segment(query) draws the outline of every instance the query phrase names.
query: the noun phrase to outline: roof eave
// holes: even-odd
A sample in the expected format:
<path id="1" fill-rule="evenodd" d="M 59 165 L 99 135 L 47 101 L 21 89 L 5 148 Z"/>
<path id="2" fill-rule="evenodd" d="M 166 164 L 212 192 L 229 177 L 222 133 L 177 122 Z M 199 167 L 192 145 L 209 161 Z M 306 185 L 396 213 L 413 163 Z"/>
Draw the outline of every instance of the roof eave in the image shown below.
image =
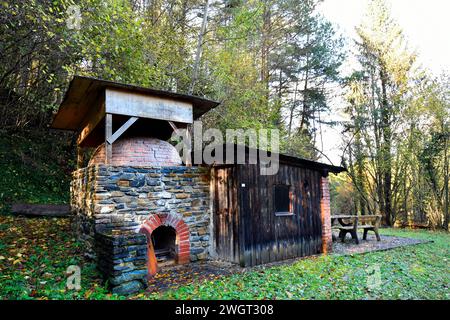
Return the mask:
<path id="1" fill-rule="evenodd" d="M 73 103 L 78 104 L 82 103 L 86 100 L 85 96 L 78 97 L 78 101 L 70 101 L 77 98 L 77 96 L 71 97 L 69 96 L 73 93 L 75 84 L 80 85 L 84 84 L 87 88 L 85 92 L 94 85 L 93 91 L 99 91 L 108 88 L 112 88 L 131 91 L 146 94 L 150 94 L 192 103 L 194 110 L 194 120 L 197 119 L 210 110 L 218 106 L 220 102 L 186 94 L 183 94 L 170 91 L 159 90 L 132 85 L 89 77 L 83 76 L 74 76 L 70 83 L 56 114 L 54 116 L 52 121 L 51 128 L 69 130 L 75 131 L 79 129 L 76 125 L 68 126 L 62 126 L 58 125 L 58 120 L 60 115 L 65 113 L 68 106 Z"/>

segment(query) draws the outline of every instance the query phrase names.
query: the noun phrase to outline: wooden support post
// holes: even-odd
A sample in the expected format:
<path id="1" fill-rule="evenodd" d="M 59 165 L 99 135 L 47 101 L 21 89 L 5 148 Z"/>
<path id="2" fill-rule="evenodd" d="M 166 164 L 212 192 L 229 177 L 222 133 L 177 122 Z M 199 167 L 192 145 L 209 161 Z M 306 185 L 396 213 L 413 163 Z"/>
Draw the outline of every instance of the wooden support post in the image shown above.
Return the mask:
<path id="1" fill-rule="evenodd" d="M 112 159 L 112 144 L 108 142 L 111 138 L 112 134 L 112 114 L 108 113 L 106 113 L 105 120 L 105 164 L 110 164 Z"/>
<path id="2" fill-rule="evenodd" d="M 186 138 L 185 136 L 187 146 L 186 151 L 187 154 L 184 155 L 185 159 L 185 164 L 187 167 L 191 167 L 192 165 L 191 156 L 192 150 L 191 131 L 191 125 L 187 125 L 186 132 Z"/>

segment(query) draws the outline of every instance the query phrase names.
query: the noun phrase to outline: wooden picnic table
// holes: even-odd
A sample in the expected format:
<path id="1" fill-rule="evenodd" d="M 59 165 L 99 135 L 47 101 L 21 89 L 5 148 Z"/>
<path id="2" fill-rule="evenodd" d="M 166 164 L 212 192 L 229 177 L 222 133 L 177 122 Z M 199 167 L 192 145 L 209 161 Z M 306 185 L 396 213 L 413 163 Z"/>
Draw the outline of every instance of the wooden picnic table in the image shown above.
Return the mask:
<path id="1" fill-rule="evenodd" d="M 339 230 L 339 237 L 343 243 L 344 242 L 346 234 L 350 233 L 353 239 L 355 239 L 356 243 L 359 244 L 359 241 L 357 233 L 358 229 L 364 230 L 363 236 L 363 240 L 366 240 L 368 231 L 372 231 L 376 234 L 377 241 L 381 241 L 378 230 L 381 220 L 382 215 L 331 215 L 331 221 L 332 227 L 336 220 L 340 223 L 334 228 Z"/>

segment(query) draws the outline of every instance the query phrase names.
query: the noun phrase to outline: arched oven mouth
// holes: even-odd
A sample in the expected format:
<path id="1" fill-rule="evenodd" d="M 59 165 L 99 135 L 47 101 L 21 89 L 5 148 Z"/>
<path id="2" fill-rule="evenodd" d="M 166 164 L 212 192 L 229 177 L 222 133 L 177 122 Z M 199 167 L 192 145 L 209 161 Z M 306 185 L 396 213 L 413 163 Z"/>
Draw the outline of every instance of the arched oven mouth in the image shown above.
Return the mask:
<path id="1" fill-rule="evenodd" d="M 176 244 L 176 232 L 174 228 L 170 226 L 160 226 L 152 232 L 151 238 L 158 267 L 161 267 L 175 264 L 177 255 Z"/>
<path id="2" fill-rule="evenodd" d="M 148 218 L 141 226 L 140 232 L 145 234 L 147 238 L 148 256 L 147 262 L 148 274 L 148 278 L 154 275 L 163 267 L 178 264 L 185 264 L 190 262 L 190 251 L 189 228 L 180 215 L 169 213 L 150 214 Z"/>

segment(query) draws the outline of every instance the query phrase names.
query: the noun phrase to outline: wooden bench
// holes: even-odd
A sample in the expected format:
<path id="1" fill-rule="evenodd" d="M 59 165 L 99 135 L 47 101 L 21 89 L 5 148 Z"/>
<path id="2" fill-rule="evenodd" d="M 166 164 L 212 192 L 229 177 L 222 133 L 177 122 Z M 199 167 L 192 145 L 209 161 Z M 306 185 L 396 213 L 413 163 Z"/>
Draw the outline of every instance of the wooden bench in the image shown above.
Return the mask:
<path id="1" fill-rule="evenodd" d="M 341 225 L 336 227 L 339 231 L 339 237 L 343 243 L 347 233 L 350 233 L 353 239 L 355 239 L 356 243 L 359 244 L 359 241 L 357 233 L 358 229 L 363 229 L 363 240 L 366 240 L 368 231 L 372 231 L 376 234 L 377 241 L 381 241 L 378 230 L 380 225 L 381 219 L 381 215 L 370 215 L 358 216 L 340 215 L 332 216 L 332 221 L 337 219 Z"/>

